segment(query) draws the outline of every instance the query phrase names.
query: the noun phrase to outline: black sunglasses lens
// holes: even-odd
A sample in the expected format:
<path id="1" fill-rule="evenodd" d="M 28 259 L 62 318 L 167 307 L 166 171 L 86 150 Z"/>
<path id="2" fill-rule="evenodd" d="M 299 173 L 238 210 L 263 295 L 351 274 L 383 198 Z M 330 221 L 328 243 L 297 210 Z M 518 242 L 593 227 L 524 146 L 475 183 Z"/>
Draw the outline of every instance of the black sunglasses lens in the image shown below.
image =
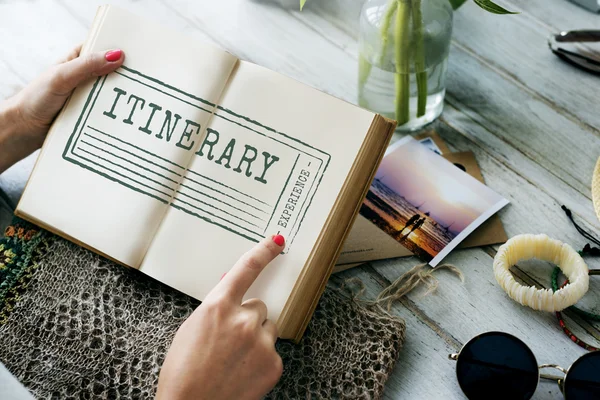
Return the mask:
<path id="1" fill-rule="evenodd" d="M 491 332 L 479 336 L 470 341 L 461 351 L 457 363 L 457 376 L 459 384 L 466 396 L 471 400 L 509 399 L 513 400 L 530 399 L 535 391 L 539 378 L 537 362 L 531 350 L 520 340 L 510 335 L 499 332 Z"/>
<path id="2" fill-rule="evenodd" d="M 595 400 L 600 399 L 600 351 L 586 354 L 580 358 L 570 367 L 564 383 L 564 387 L 565 399 L 570 400 Z"/>

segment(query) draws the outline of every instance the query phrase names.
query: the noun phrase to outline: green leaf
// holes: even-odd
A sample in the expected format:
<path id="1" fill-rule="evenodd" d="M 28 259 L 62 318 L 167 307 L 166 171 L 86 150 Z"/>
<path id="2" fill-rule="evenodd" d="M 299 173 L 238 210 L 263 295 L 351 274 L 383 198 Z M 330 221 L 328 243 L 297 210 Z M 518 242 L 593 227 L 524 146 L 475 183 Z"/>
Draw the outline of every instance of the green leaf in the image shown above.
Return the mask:
<path id="1" fill-rule="evenodd" d="M 307 0 L 300 0 L 300 10 L 302 10 Z"/>
<path id="2" fill-rule="evenodd" d="M 451 5 L 454 10 L 458 9 L 461 5 L 465 3 L 468 0 L 449 0 L 449 1 Z"/>
<path id="3" fill-rule="evenodd" d="M 491 13 L 498 14 L 518 14 L 517 12 L 513 12 L 506 9 L 494 3 L 493 1 L 489 0 L 474 0 L 476 4 L 482 8 L 483 9 Z"/>

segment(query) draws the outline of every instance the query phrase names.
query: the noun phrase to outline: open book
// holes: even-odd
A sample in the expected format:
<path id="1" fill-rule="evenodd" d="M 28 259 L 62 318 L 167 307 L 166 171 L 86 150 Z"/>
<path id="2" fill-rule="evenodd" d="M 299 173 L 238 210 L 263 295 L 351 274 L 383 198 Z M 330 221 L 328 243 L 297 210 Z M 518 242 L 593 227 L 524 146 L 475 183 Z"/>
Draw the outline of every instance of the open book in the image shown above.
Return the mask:
<path id="1" fill-rule="evenodd" d="M 269 307 L 269 317 L 277 322 L 281 337 L 299 340 L 312 314 L 395 127 L 394 122 L 334 98 L 267 69 L 240 60 L 226 52 L 188 38 L 112 6 L 100 7 L 82 53 L 121 47 L 126 53 L 125 65 L 112 74 L 92 80 L 75 91 L 53 125 L 17 209 L 16 214 L 122 264 L 132 267 L 201 301 L 242 254 L 264 237 L 279 233 L 287 239 L 284 253 L 265 270 L 246 295 L 262 299 Z"/>

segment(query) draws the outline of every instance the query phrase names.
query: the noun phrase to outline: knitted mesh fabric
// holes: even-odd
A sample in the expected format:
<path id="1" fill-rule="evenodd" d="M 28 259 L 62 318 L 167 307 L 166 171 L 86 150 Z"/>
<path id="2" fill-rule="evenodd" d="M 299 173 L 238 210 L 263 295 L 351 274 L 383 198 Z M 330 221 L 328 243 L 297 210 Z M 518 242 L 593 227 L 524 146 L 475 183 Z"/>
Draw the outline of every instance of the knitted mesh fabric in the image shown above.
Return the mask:
<path id="1" fill-rule="evenodd" d="M 113 398 L 140 399 L 153 398 L 161 365 L 177 328 L 199 303 L 193 299 L 147 277 L 138 271 L 122 267 L 67 241 L 43 231 L 34 234 L 30 233 L 27 244 L 18 246 L 13 236 L 11 244 L 4 239 L 0 251 L 10 251 L 12 265 L 0 264 L 0 279 L 4 280 L 4 297 L 0 296 L 1 312 L 6 318 L 0 326 L 0 361 L 38 398 L 74 399 L 85 398 Z M 280 399 L 328 398 L 376 399 L 381 397 L 384 385 L 395 364 L 404 340 L 405 325 L 402 321 L 391 317 L 376 307 L 362 305 L 335 289 L 327 288 L 302 341 L 298 345 L 281 340 L 276 346 L 284 361 L 284 376 L 267 398 Z M 21 257 L 20 252 L 28 252 L 28 257 Z M 1 274 L 11 268 L 12 274 Z"/>

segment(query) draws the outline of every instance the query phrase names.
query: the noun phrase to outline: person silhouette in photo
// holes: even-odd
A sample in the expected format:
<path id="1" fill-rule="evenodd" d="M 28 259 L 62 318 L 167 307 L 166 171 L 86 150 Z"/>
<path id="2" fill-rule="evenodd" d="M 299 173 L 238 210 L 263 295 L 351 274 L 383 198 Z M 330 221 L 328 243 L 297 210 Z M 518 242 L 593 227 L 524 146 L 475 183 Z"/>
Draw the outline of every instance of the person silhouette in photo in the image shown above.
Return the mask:
<path id="1" fill-rule="evenodd" d="M 413 232 L 416 231 L 421 228 L 426 221 L 426 218 L 424 217 L 420 219 L 414 224 L 414 225 L 408 235 Z"/>
<path id="2" fill-rule="evenodd" d="M 420 215 L 416 214 L 408 220 L 405 226 L 401 229 L 397 231 L 395 239 L 399 241 L 405 240 L 416 228 L 415 227 L 421 220 L 419 219 Z M 407 233 L 404 236 L 403 233 L 406 229 L 411 227 L 412 225 L 412 230 L 411 230 Z"/>
<path id="3" fill-rule="evenodd" d="M 411 226 L 416 223 L 419 219 L 419 214 L 415 214 L 408 220 L 403 228 L 399 230 L 399 233 L 403 232 L 405 229 Z"/>

